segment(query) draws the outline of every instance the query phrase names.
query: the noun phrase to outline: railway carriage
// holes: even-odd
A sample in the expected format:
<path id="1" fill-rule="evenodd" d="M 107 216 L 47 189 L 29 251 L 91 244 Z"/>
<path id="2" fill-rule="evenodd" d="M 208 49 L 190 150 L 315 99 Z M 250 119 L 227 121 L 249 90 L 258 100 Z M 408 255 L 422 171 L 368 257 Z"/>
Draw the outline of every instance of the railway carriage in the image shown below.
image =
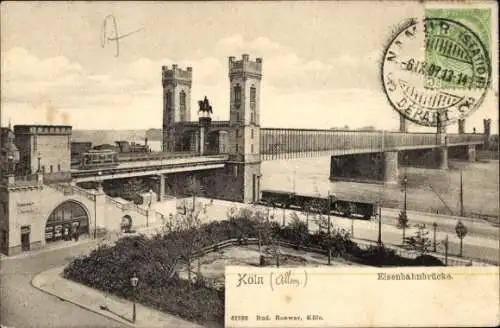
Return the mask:
<path id="1" fill-rule="evenodd" d="M 341 215 L 347 217 L 360 217 L 365 219 L 369 219 L 373 216 L 376 216 L 378 208 L 377 204 L 369 201 L 353 199 L 339 199 L 333 195 L 329 197 L 314 196 L 314 195 L 299 194 L 292 192 L 269 190 L 263 190 L 261 193 L 260 203 L 285 208 L 300 209 L 298 210 L 328 214 L 330 211 L 330 214 Z"/>
<path id="2" fill-rule="evenodd" d="M 101 150 L 90 150 L 84 153 L 83 154 L 80 161 L 80 169 L 89 169 L 111 167 L 115 167 L 119 165 L 118 160 L 118 154 L 116 151 L 108 149 Z"/>

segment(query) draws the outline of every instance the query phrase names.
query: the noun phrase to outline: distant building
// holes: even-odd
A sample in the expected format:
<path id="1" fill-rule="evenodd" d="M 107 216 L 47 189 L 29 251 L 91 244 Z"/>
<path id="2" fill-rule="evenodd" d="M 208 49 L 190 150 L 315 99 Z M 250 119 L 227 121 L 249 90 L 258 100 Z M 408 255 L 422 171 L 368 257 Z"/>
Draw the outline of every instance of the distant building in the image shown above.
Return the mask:
<path id="1" fill-rule="evenodd" d="M 14 125 L 15 142 L 20 152 L 20 158 L 19 171 L 20 175 L 29 175 L 40 171 L 48 181 L 53 180 L 67 180 L 71 178 L 70 172 L 71 168 L 71 126 L 39 125 Z"/>
<path id="2" fill-rule="evenodd" d="M 15 136 L 13 131 L 9 128 L 4 128 L 2 127 L 0 131 L 0 170 L 4 176 L 5 175 L 14 174 L 20 158 L 19 151 L 15 143 Z"/>

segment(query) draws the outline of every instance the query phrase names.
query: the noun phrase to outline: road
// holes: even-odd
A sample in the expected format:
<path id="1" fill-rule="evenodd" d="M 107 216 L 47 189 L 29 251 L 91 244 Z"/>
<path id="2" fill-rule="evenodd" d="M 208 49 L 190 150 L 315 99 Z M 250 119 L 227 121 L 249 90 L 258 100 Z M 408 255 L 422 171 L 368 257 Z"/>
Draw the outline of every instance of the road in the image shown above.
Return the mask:
<path id="1" fill-rule="evenodd" d="M 92 242 L 60 249 L 44 252 L 27 257 L 10 259 L 6 258 L 2 259 L 0 263 L 1 267 L 0 272 L 1 285 L 0 294 L 1 301 L 0 310 L 0 322 L 3 326 L 20 328 L 37 327 L 101 327 L 105 328 L 126 327 L 117 322 L 69 303 L 60 300 L 56 297 L 45 293 L 33 287 L 30 282 L 38 273 L 67 263 L 74 257 L 85 252 L 96 245 Z"/>
<path id="2" fill-rule="evenodd" d="M 465 237 L 463 241 L 463 257 L 471 259 L 482 260 L 499 265 L 499 239 L 485 238 L 471 234 Z M 345 229 L 350 232 L 352 227 L 354 231 L 353 236 L 357 239 L 362 239 L 370 241 L 377 241 L 378 237 L 378 220 L 373 220 L 368 221 L 356 219 L 349 219 L 335 216 L 331 216 L 332 223 L 335 228 Z M 460 252 L 460 241 L 454 231 L 445 230 L 436 232 L 436 238 L 437 252 L 444 254 L 444 247 L 442 241 L 448 236 L 448 255 L 458 256 Z M 385 223 L 385 217 L 383 217 L 382 232 L 382 240 L 384 244 L 402 245 L 402 229 L 395 228 L 395 220 L 388 219 L 390 224 Z M 413 226 L 405 230 L 405 236 L 409 237 L 418 230 Z M 429 232 L 428 237 L 433 241 L 434 237 L 432 227 L 428 225 L 426 226 Z M 310 219 L 310 231 L 316 231 L 319 227 Z M 282 223 L 282 216 L 277 213 L 277 221 Z"/>
<path id="3" fill-rule="evenodd" d="M 409 220 L 408 224 L 412 225 L 421 224 L 425 224 L 427 229 L 431 230 L 433 229 L 432 225 L 435 221 L 437 224 L 437 231 L 455 235 L 455 226 L 460 219 L 468 229 L 468 233 L 477 237 L 483 237 L 489 239 L 498 240 L 500 237 L 500 231 L 498 226 L 490 222 L 480 219 L 474 219 L 454 217 L 438 216 L 434 216 L 431 214 L 409 211 L 408 216 Z M 383 222 L 391 225 L 396 226 L 397 222 L 397 218 L 400 210 L 384 208 L 382 211 Z"/>
<path id="4" fill-rule="evenodd" d="M 490 223 L 464 218 L 463 221 L 469 230 L 469 232 L 463 241 L 463 258 L 482 260 L 495 264 L 499 264 L 499 228 Z M 460 252 L 460 242 L 455 232 L 456 219 L 442 216 L 438 217 L 425 213 L 413 212 L 408 214 L 411 227 L 406 230 L 406 236 L 410 236 L 416 231 L 415 224 L 424 222 L 429 233 L 428 237 L 433 240 L 432 222 L 437 221 L 438 225 L 436 236 L 437 246 L 437 252 L 444 253 L 444 247 L 440 243 L 448 235 L 449 246 L 448 254 L 458 256 Z M 354 223 L 354 238 L 377 241 L 378 237 L 378 220 L 374 219 L 368 221 L 359 219 L 353 220 L 336 216 L 331 216 L 334 227 L 351 231 L 351 223 Z M 386 244 L 402 245 L 402 230 L 396 227 L 396 219 L 398 210 L 384 209 L 382 213 L 382 241 Z M 204 222 L 227 219 L 227 215 L 229 207 L 261 209 L 265 214 L 268 210 L 263 206 L 252 206 L 222 201 L 214 201 L 212 205 L 207 206 Z M 175 205 L 158 203 L 154 207 L 159 211 L 166 215 L 175 211 Z M 296 213 L 301 220 L 305 221 L 306 215 L 300 211 L 284 210 L 286 223 L 291 222 L 291 212 Z M 270 214 L 274 216 L 276 221 L 282 224 L 283 218 L 283 209 L 276 208 L 275 210 L 270 209 Z M 311 219 L 310 232 L 318 228 Z M 198 198 L 198 201 L 209 203 L 209 199 Z"/>

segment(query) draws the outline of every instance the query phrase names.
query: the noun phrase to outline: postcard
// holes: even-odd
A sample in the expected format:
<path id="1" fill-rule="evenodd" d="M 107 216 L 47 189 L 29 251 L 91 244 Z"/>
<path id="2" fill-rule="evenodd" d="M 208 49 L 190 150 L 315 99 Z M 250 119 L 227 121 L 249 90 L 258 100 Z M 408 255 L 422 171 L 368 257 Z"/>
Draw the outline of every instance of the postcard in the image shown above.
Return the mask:
<path id="1" fill-rule="evenodd" d="M 500 316 L 500 239 L 498 55 L 498 3 L 494 1 L 124 1 L 102 2 L 21 1 L 1 3 L 0 221 L 0 327 L 186 327 L 231 328 L 298 327 L 410 327 L 499 326 Z"/>

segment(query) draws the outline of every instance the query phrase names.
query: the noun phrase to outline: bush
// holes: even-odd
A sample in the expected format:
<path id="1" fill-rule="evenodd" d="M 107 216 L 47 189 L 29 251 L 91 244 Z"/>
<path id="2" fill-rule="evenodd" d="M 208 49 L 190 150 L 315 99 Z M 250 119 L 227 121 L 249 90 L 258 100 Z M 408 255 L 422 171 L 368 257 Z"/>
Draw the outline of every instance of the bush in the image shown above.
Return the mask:
<path id="1" fill-rule="evenodd" d="M 224 290 L 217 290 L 208 286 L 201 275 L 197 285 L 178 277 L 176 266 L 181 254 L 182 240 L 187 237 L 190 231 L 175 231 L 164 235 L 157 235 L 151 238 L 140 236 L 133 236 L 120 239 L 112 246 L 101 245 L 87 256 L 75 258 L 64 270 L 64 277 L 127 299 L 137 298 L 140 303 L 181 316 L 185 319 L 202 323 L 215 322 L 224 325 Z M 260 222 L 274 236 L 296 245 L 325 249 L 331 247 L 334 255 L 343 257 L 358 263 L 377 266 L 393 266 L 442 265 L 441 261 L 431 256 L 420 257 L 416 259 L 409 259 L 398 256 L 394 251 L 383 246 L 373 246 L 363 251 L 350 238 L 349 233 L 343 230 L 331 231 L 331 237 L 325 232 L 310 234 L 305 230 L 305 225 L 299 223 L 283 228 L 276 222 Z M 235 217 L 225 221 L 215 221 L 200 227 L 203 242 L 200 247 L 212 245 L 230 239 L 239 239 L 243 244 L 246 238 L 259 238 L 259 226 L 252 220 L 246 217 Z M 134 274 L 140 279 L 135 294 L 130 285 L 130 279 Z M 261 258 L 261 266 L 267 262 Z"/>

